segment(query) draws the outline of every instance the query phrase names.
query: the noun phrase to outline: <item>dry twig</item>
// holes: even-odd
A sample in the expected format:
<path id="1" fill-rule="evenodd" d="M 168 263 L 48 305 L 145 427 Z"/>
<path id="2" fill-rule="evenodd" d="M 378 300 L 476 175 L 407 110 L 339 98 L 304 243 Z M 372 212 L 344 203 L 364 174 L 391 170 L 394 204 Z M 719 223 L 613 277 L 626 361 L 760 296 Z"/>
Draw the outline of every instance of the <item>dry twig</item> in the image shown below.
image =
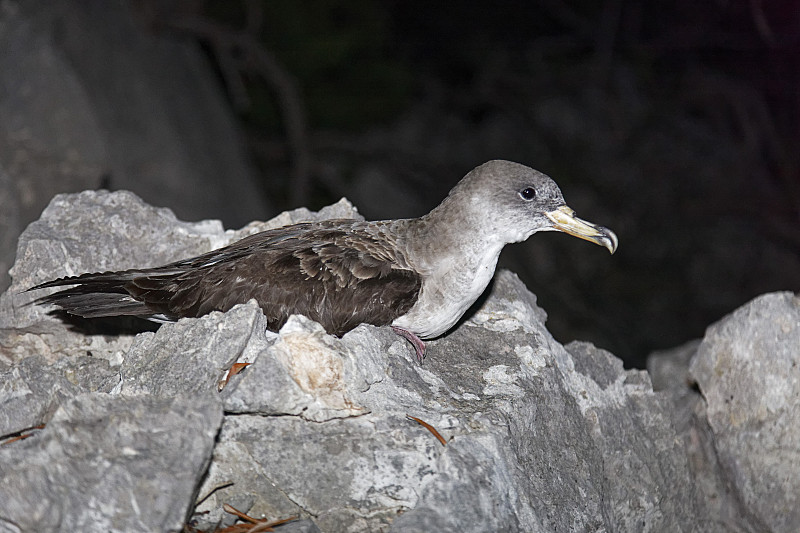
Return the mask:
<path id="1" fill-rule="evenodd" d="M 241 372 L 241 371 L 252 363 L 240 362 L 232 365 L 228 371 L 227 375 L 224 380 L 220 381 L 218 384 L 218 391 L 222 391 L 232 377 Z"/>
<path id="2" fill-rule="evenodd" d="M 45 423 L 31 428 L 27 428 L 13 434 L 6 436 L 4 441 L 0 442 L 0 445 L 7 445 L 14 442 L 26 439 L 30 437 L 34 434 L 35 430 L 40 430 L 45 428 Z"/>
<path id="3" fill-rule="evenodd" d="M 443 436 L 431 425 L 416 417 L 406 414 L 406 418 L 414 421 L 418 423 L 430 431 L 441 443 L 444 447 L 447 443 L 447 442 Z"/>

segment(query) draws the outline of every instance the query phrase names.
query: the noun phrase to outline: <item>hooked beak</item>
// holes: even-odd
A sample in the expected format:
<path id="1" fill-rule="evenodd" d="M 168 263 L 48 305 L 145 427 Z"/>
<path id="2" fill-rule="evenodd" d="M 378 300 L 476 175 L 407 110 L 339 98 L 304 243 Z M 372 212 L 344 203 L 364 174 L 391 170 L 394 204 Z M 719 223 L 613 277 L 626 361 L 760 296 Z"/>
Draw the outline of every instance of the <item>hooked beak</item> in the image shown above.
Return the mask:
<path id="1" fill-rule="evenodd" d="M 593 224 L 576 217 L 574 211 L 566 205 L 544 214 L 553 224 L 552 228 L 605 247 L 613 254 L 617 248 L 618 242 L 617 236 L 610 230 L 604 227 Z"/>

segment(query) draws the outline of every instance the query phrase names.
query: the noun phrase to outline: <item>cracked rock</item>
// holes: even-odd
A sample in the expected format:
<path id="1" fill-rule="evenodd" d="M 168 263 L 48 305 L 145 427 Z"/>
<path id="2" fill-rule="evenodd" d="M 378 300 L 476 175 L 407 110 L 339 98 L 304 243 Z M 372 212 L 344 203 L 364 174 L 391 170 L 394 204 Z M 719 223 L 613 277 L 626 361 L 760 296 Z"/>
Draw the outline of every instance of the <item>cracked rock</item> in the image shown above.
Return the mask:
<path id="1" fill-rule="evenodd" d="M 208 463 L 222 415 L 219 402 L 191 397 L 168 399 L 146 396 L 135 398 L 87 392 L 64 402 L 43 430 L 28 439 L 0 448 L 0 525 L 7 531 L 179 531 L 192 505 L 196 487 Z"/>

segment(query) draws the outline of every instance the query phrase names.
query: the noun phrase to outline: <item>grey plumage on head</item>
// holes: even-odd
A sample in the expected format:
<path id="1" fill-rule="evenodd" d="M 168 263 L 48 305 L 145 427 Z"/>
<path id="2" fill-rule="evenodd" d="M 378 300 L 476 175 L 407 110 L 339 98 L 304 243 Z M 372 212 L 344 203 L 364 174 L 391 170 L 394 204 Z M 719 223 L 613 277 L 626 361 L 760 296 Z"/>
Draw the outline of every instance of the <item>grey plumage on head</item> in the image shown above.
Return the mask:
<path id="1" fill-rule="evenodd" d="M 549 228 L 551 224 L 544 214 L 565 204 L 562 193 L 554 181 L 547 175 L 524 165 L 504 160 L 493 160 L 478 166 L 466 175 L 450 192 L 445 200 L 428 217 L 456 220 L 470 225 L 473 230 L 502 239 L 507 243 L 520 242 L 535 232 Z M 523 191 L 533 191 L 529 199 L 523 196 Z"/>

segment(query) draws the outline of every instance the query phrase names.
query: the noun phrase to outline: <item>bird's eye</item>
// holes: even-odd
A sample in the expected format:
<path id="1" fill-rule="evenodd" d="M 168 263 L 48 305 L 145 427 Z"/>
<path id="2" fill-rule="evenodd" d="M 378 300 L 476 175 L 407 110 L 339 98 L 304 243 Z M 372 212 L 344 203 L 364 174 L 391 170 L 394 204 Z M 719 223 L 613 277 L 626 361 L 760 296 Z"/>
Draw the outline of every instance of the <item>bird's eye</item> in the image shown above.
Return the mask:
<path id="1" fill-rule="evenodd" d="M 528 187 L 519 192 L 520 197 L 525 200 L 529 201 L 534 199 L 536 195 L 536 190 L 530 187 Z"/>

